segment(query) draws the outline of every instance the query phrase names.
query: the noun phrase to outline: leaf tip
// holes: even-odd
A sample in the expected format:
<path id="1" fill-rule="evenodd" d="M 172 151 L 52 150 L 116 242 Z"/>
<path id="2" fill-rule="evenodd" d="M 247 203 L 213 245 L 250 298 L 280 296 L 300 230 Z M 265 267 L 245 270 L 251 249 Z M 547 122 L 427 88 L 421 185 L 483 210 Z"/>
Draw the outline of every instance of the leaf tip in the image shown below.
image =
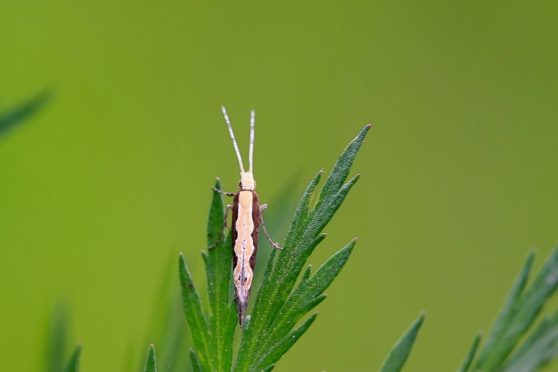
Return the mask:
<path id="1" fill-rule="evenodd" d="M 250 315 L 246 315 L 243 321 L 242 322 L 241 327 L 243 331 L 247 329 L 248 329 L 249 325 L 250 325 L 251 317 Z"/>
<path id="2" fill-rule="evenodd" d="M 207 252 L 206 251 L 202 251 L 201 254 L 202 258 L 207 265 L 208 261 L 209 257 Z"/>
<path id="3" fill-rule="evenodd" d="M 215 182 L 213 188 L 213 192 L 215 193 L 219 192 L 218 191 L 216 191 L 221 189 L 221 181 L 219 177 L 216 177 Z"/>

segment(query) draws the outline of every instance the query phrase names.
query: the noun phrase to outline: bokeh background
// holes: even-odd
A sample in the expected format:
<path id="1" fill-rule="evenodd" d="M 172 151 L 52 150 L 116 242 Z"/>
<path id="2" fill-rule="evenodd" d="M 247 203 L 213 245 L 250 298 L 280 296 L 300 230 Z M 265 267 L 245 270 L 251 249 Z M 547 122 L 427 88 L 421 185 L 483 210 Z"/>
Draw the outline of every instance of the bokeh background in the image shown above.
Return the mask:
<path id="1" fill-rule="evenodd" d="M 59 301 L 66 304 L 72 319 L 71 343 L 83 341 L 83 371 L 120 371 L 132 355 L 142 355 L 162 279 L 175 267 L 168 262 L 183 250 L 199 281 L 203 280 L 200 252 L 205 246 L 205 222 L 213 178 L 220 175 L 227 189 L 235 189 L 239 172 L 218 106 L 227 104 L 243 150 L 247 148 L 249 108 L 257 109 L 256 175 L 260 196 L 270 203 L 288 186 L 297 198 L 305 183 L 319 167 L 330 167 L 345 144 L 367 121 L 375 124 L 354 167 L 363 177 L 327 231 L 329 236 L 311 261 L 317 264 L 356 235 L 360 238 L 352 259 L 329 290 L 316 324 L 277 366 L 279 371 L 360 371 L 376 369 L 395 340 L 422 309 L 428 316 L 408 365 L 408 371 L 453 370 L 461 361 L 477 329 L 487 330 L 528 250 L 535 248 L 539 263 L 558 240 L 557 216 L 558 104 L 558 8 L 555 2 L 336 1 L 271 3 L 256 1 L 48 1 L 4 1 L 0 7 L 0 104 L 6 108 L 50 86 L 56 94 L 44 111 L 0 141 L 0 346 L 3 370 L 32 371 L 41 370 L 48 316 Z M 284 208 L 280 203 L 270 205 L 270 210 Z"/>

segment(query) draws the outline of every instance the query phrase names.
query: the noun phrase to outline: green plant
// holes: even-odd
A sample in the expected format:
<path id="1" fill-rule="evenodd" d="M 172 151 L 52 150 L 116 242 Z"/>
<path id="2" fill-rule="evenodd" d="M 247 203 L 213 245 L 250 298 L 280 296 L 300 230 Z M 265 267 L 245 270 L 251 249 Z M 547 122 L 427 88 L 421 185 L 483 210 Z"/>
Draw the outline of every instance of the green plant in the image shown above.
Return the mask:
<path id="1" fill-rule="evenodd" d="M 27 101 L 16 106 L 6 111 L 0 111 L 0 137 L 2 137 L 18 125 L 35 113 L 46 104 L 52 95 L 49 90 L 45 90 Z"/>
<path id="2" fill-rule="evenodd" d="M 150 345 L 148 349 L 148 353 L 147 358 L 145 363 L 144 372 L 157 372 L 156 359 L 156 354 L 154 345 Z"/>
<path id="3" fill-rule="evenodd" d="M 458 371 L 462 372 L 473 371 L 498 371 L 513 372 L 536 371 L 547 364 L 558 355 L 558 311 L 546 316 L 533 331 L 532 327 L 544 306 L 555 293 L 558 286 L 558 249 L 554 249 L 529 288 L 525 288 L 533 265 L 534 253 L 530 253 L 489 333 L 485 342 L 477 357 L 477 352 L 481 343 L 481 333 L 475 336 L 471 347 Z M 411 349 L 422 321 L 422 317 L 419 318 L 397 344 L 384 365 L 381 372 L 399 371 L 403 366 Z"/>
<path id="4" fill-rule="evenodd" d="M 408 358 L 419 331 L 424 321 L 424 314 L 421 314 L 412 324 L 410 327 L 396 343 L 388 355 L 381 368 L 381 372 L 391 372 L 400 371 L 403 367 Z"/>
<path id="5" fill-rule="evenodd" d="M 476 361 L 474 370 L 529 371 L 535 370 L 547 363 L 558 354 L 558 311 L 545 317 L 531 334 L 521 343 L 530 330 L 544 306 L 556 291 L 558 284 L 558 250 L 554 249 L 529 288 L 526 287 L 533 263 L 534 257 L 532 251 L 528 256 L 524 265 L 511 290 L 499 315 L 496 320 Z M 475 342 L 472 349 L 475 350 Z"/>
<path id="6" fill-rule="evenodd" d="M 289 227 L 283 250 L 271 252 L 249 317 L 240 333 L 240 345 L 234 344 L 237 321 L 236 309 L 232 299 L 231 237 L 225 231 L 225 210 L 220 181 L 216 181 L 209 212 L 207 231 L 207 250 L 202 253 L 206 268 L 207 284 L 204 293 L 208 303 L 204 306 L 182 254 L 179 258 L 179 281 L 181 289 L 181 302 L 194 347 L 189 350 L 191 368 L 195 371 L 271 371 L 278 361 L 312 325 L 318 315 L 310 312 L 326 298 L 324 292 L 343 268 L 350 256 L 356 241 L 352 241 L 333 255 L 314 271 L 306 263 L 313 251 L 326 236 L 322 232 L 360 176 L 354 176 L 347 181 L 352 164 L 369 128 L 366 125 L 342 153 L 320 191 L 317 191 L 323 172 L 319 172 L 310 182 L 303 195 Z M 535 254 L 530 253 L 484 343 L 479 332 L 457 371 L 537 371 L 558 355 L 558 311 L 544 317 L 537 326 L 533 327 L 546 304 L 555 293 L 558 286 L 558 248 L 551 254 L 531 284 L 527 286 Z M 81 346 L 77 347 L 67 362 L 64 356 L 65 351 L 66 316 L 58 314 L 51 329 L 47 370 L 77 372 L 81 353 Z M 174 331 L 181 326 L 174 310 L 176 306 L 172 295 L 164 301 L 169 307 L 164 326 L 157 338 L 170 347 L 162 365 L 174 371 L 185 369 L 184 365 L 175 363 L 180 357 L 179 349 L 188 343 Z M 395 344 L 381 367 L 381 372 L 397 372 L 403 370 L 426 316 L 422 313 Z M 157 372 L 157 363 L 154 345 L 150 345 L 143 367 L 144 372 Z"/>
<path id="7" fill-rule="evenodd" d="M 194 347 L 191 351 L 191 361 L 195 370 L 237 371 L 270 370 L 281 357 L 306 331 L 316 319 L 316 313 L 303 320 L 313 308 L 325 299 L 324 291 L 331 283 L 347 261 L 355 244 L 355 239 L 332 256 L 314 273 L 307 267 L 298 283 L 298 279 L 311 253 L 325 237 L 322 231 L 339 208 L 360 175 L 355 176 L 347 181 L 351 166 L 370 127 L 366 125 L 342 153 L 318 195 L 314 197 L 323 172 L 319 172 L 310 182 L 300 202 L 287 234 L 283 249 L 278 253 L 274 251 L 268 260 L 263 279 L 252 310 L 252 317 L 248 319 L 242 331 L 240 346 L 233 365 L 233 348 L 234 334 L 237 322 L 235 308 L 231 300 L 230 287 L 232 275 L 230 237 L 224 238 L 224 205 L 218 180 L 216 184 L 208 220 L 208 250 L 202 254 L 206 265 L 209 311 L 203 311 L 200 297 L 193 282 L 183 255 L 179 261 L 179 267 L 185 315 L 191 332 Z"/>
<path id="8" fill-rule="evenodd" d="M 79 372 L 79 366 L 81 354 L 81 345 L 78 345 L 75 349 L 71 356 L 65 371 L 68 372 Z"/>
<path id="9" fill-rule="evenodd" d="M 265 371 L 273 369 L 276 363 L 308 329 L 316 319 L 317 314 L 307 316 L 312 309 L 325 299 L 324 292 L 347 261 L 355 244 L 354 240 L 332 256 L 313 275 L 310 266 L 303 271 L 306 261 L 316 247 L 325 237 L 322 231 L 340 206 L 359 176 L 347 180 L 351 166 L 369 128 L 366 125 L 342 153 L 317 197 L 313 198 L 323 173 L 319 172 L 310 182 L 300 202 L 285 240 L 284 249 L 280 252 L 273 251 L 265 269 L 264 278 L 252 309 L 252 316 L 242 330 L 239 349 L 233 364 L 233 342 L 236 317 L 230 298 L 231 264 L 230 237 L 223 239 L 224 207 L 221 192 L 214 192 L 208 223 L 208 247 L 215 247 L 202 254 L 206 265 L 209 311 L 204 313 L 200 299 L 187 268 L 184 256 L 180 257 L 179 266 L 185 315 L 192 334 L 194 348 L 190 351 L 193 370 L 244 371 Z M 544 319 L 527 340 L 520 344 L 545 304 L 555 291 L 558 284 L 558 254 L 554 251 L 530 288 L 525 290 L 534 255 L 530 254 L 503 308 L 477 358 L 476 354 L 481 344 L 481 334 L 477 334 L 459 370 L 491 371 L 496 370 L 514 371 L 535 370 L 558 355 L 558 313 Z M 382 372 L 395 372 L 403 369 L 424 320 L 424 315 L 420 315 L 392 349 L 382 367 Z M 221 189 L 218 180 L 214 189 Z"/>
<path id="10" fill-rule="evenodd" d="M 45 372 L 78 372 L 81 354 L 81 345 L 76 346 L 69 358 L 66 357 L 67 351 L 67 341 L 69 330 L 69 317 L 66 308 L 59 303 L 54 309 L 51 315 L 47 334 L 45 360 L 44 368 Z"/>

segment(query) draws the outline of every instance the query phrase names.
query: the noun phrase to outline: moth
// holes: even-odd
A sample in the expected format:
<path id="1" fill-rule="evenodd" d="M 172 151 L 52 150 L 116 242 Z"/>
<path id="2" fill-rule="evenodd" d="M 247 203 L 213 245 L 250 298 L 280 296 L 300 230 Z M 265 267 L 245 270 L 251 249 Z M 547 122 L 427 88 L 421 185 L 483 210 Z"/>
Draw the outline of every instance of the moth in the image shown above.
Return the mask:
<path id="1" fill-rule="evenodd" d="M 263 221 L 262 212 L 267 208 L 267 204 L 260 204 L 258 195 L 255 191 L 256 185 L 253 174 L 253 159 L 255 132 L 255 111 L 251 110 L 250 117 L 249 168 L 245 171 L 243 162 L 228 114 L 225 107 L 221 108 L 237 158 L 240 170 L 239 190 L 233 193 L 223 192 L 229 196 L 233 196 L 233 203 L 226 208 L 225 221 L 227 221 L 228 210 L 232 209 L 232 218 L 231 222 L 233 279 L 235 291 L 235 300 L 237 305 L 238 319 L 241 327 L 244 325 L 256 263 L 256 256 L 258 247 L 259 229 L 261 225 L 265 237 L 274 248 L 281 249 L 279 245 L 271 239 Z"/>

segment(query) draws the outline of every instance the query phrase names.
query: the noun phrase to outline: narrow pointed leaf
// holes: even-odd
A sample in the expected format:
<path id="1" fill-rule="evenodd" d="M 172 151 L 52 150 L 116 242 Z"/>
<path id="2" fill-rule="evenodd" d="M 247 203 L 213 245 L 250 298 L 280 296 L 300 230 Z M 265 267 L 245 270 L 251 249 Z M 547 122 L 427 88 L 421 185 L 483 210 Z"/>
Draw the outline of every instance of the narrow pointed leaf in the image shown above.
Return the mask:
<path id="1" fill-rule="evenodd" d="M 173 255 L 167 264 L 167 268 L 164 270 L 165 274 L 160 283 L 157 291 L 158 295 L 152 310 L 152 315 L 149 323 L 149 327 L 143 338 L 145 344 L 153 344 L 158 345 L 157 355 L 157 359 L 159 366 L 163 366 L 166 372 L 174 372 L 185 371 L 189 364 L 188 355 L 188 349 L 191 345 L 186 332 L 187 326 L 182 307 L 181 289 L 175 273 L 176 257 Z M 132 346 L 127 358 L 129 361 L 122 370 L 141 370 L 145 364 L 145 354 L 137 355 L 131 351 L 136 349 Z"/>
<path id="2" fill-rule="evenodd" d="M 212 202 L 211 202 L 208 219 L 207 228 L 207 241 L 208 247 L 213 247 L 224 239 L 223 232 L 224 227 L 225 223 L 224 218 L 225 211 L 224 208 L 224 204 L 222 194 L 218 191 L 221 190 L 221 183 L 219 179 L 216 179 L 214 186 Z"/>
<path id="3" fill-rule="evenodd" d="M 393 347 L 388 356 L 381 369 L 381 372 L 397 372 L 401 370 L 407 360 L 413 346 L 418 333 L 424 320 L 424 315 L 421 314 L 413 323 L 411 326 Z"/>
<path id="4" fill-rule="evenodd" d="M 358 135 L 351 141 L 340 155 L 331 172 L 320 194 L 318 205 L 329 201 L 327 200 L 335 195 L 347 178 L 353 163 L 371 125 L 369 124 L 362 128 Z"/>
<path id="5" fill-rule="evenodd" d="M 213 196 L 210 208 L 207 228 L 208 240 L 208 251 L 203 253 L 206 267 L 208 294 L 210 313 L 211 355 L 213 368 L 220 371 L 227 371 L 231 369 L 232 359 L 234 330 L 236 325 L 236 317 L 231 316 L 235 313 L 235 308 L 230 306 L 229 294 L 232 275 L 232 254 L 230 233 L 225 237 L 224 231 L 225 221 L 225 214 L 222 194 L 218 190 L 222 189 L 220 182 L 217 178 L 214 187 Z"/>
<path id="6" fill-rule="evenodd" d="M 312 265 L 308 265 L 301 278 L 301 280 L 299 285 L 301 286 L 305 284 L 310 277 L 312 268 Z"/>
<path id="7" fill-rule="evenodd" d="M 154 345 L 150 345 L 148 349 L 148 353 L 145 364 L 144 371 L 145 372 L 157 372 L 156 361 L 156 355 Z"/>
<path id="8" fill-rule="evenodd" d="M 313 178 L 308 185 L 302 197 L 298 207 L 296 211 L 287 235 L 285 246 L 289 246 L 295 242 L 302 233 L 302 227 L 308 215 L 309 207 L 316 189 L 324 172 L 323 170 L 320 170 Z"/>
<path id="9" fill-rule="evenodd" d="M 189 352 L 192 368 L 193 371 L 196 372 L 202 372 L 203 370 L 201 363 L 196 353 L 193 349 L 190 349 Z"/>
<path id="10" fill-rule="evenodd" d="M 512 292 L 515 299 L 514 305 L 501 322 L 498 329 L 498 333 L 499 337 L 493 336 L 493 341 L 490 345 L 485 345 L 476 365 L 477 369 L 486 370 L 492 370 L 501 368 L 509 355 L 529 329 L 542 309 L 545 303 L 555 292 L 558 285 L 558 251 L 556 248 L 550 255 L 537 276 L 529 288 L 523 291 L 514 289 L 517 287 L 523 289 L 532 259 L 530 255 L 516 283 Z"/>
<path id="11" fill-rule="evenodd" d="M 536 371 L 558 355 L 558 313 L 555 313 L 554 315 L 543 320 L 533 333 L 521 347 L 518 351 L 513 354 L 510 361 L 508 362 L 503 370 L 511 372 L 516 371 Z"/>
<path id="12" fill-rule="evenodd" d="M 486 340 L 478 358 L 477 367 L 493 365 L 495 356 L 497 357 L 496 351 L 503 340 L 510 324 L 518 309 L 518 305 L 519 299 L 527 283 L 534 259 L 534 253 L 530 252 L 524 264 L 520 273 L 516 279 L 508 295 L 504 305 L 499 314 Z"/>
<path id="13" fill-rule="evenodd" d="M 283 337 L 290 332 L 293 326 L 306 314 L 325 299 L 323 293 L 329 286 L 341 270 L 347 261 L 357 240 L 353 240 L 347 245 L 332 256 L 317 270 L 315 274 L 308 279 L 302 282 L 298 286 L 289 297 L 274 319 L 271 330 L 264 339 L 265 341 L 264 345 L 268 345 L 275 339 Z"/>
<path id="14" fill-rule="evenodd" d="M 322 204 L 320 208 L 315 210 L 315 215 L 309 227 L 314 230 L 313 231 L 314 234 L 319 234 L 325 227 L 330 221 L 341 205 L 344 201 L 348 194 L 351 189 L 361 176 L 357 174 L 341 187 L 338 192 L 337 192 L 329 198 L 327 203 Z"/>
<path id="15" fill-rule="evenodd" d="M 210 353 L 209 344 L 208 326 L 207 321 L 202 311 L 200 299 L 195 287 L 188 269 L 183 255 L 181 253 L 179 260 L 179 274 L 182 293 L 183 307 L 186 319 L 190 329 L 194 346 L 197 351 L 201 363 L 204 368 L 210 370 L 210 362 L 209 357 Z"/>
<path id="16" fill-rule="evenodd" d="M 315 320 L 318 314 L 314 314 L 305 321 L 296 329 L 290 334 L 277 341 L 276 344 L 271 347 L 269 352 L 264 355 L 257 369 L 265 369 L 276 363 L 292 346 L 309 328 Z"/>
<path id="17" fill-rule="evenodd" d="M 40 93 L 26 102 L 23 103 L 13 108 L 6 112 L 0 112 L 0 138 L 36 112 L 45 105 L 45 103 L 51 98 L 51 92 L 48 90 Z"/>
<path id="18" fill-rule="evenodd" d="M 458 370 L 458 372 L 468 372 L 472 364 L 476 354 L 479 345 L 481 340 L 481 335 L 479 332 L 475 337 L 468 353 L 465 358 L 465 359 Z"/>
<path id="19" fill-rule="evenodd" d="M 316 247 L 323 239 L 325 235 L 318 235 L 330 220 L 338 209 L 352 187 L 358 179 L 356 175 L 351 181 L 347 182 L 335 196 L 328 205 L 324 204 L 322 210 L 314 212 L 310 220 L 307 228 L 300 241 L 299 246 L 295 247 L 291 256 L 286 252 L 278 258 L 277 270 L 274 273 L 274 281 L 276 289 L 272 295 L 277 305 L 268 318 L 273 320 L 283 303 L 284 304 L 308 258 Z M 297 259 L 292 259 L 293 255 Z"/>
<path id="20" fill-rule="evenodd" d="M 69 325 L 68 314 L 66 307 L 59 303 L 54 309 L 49 320 L 45 354 L 45 372 L 58 372 L 63 370 L 67 362 L 66 359 L 67 337 Z"/>
<path id="21" fill-rule="evenodd" d="M 291 314 L 293 316 L 298 313 L 304 313 L 310 311 L 306 307 L 306 305 L 322 294 L 329 286 L 337 276 L 348 260 L 356 243 L 356 239 L 352 241 L 328 259 L 316 272 L 312 277 L 300 285 L 291 295 L 286 303 L 285 313 Z"/>
<path id="22" fill-rule="evenodd" d="M 75 349 L 71 356 L 67 366 L 65 370 L 67 372 L 79 372 L 79 368 L 81 353 L 82 348 L 79 344 Z"/>

